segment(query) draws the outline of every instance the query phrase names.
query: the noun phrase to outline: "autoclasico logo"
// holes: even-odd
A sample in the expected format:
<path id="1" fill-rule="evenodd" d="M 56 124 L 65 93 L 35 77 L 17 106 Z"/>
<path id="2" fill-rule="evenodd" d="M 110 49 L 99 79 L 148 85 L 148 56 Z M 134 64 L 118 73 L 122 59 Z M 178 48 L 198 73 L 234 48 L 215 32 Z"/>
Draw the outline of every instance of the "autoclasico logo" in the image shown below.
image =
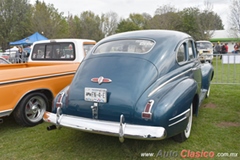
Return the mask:
<path id="1" fill-rule="evenodd" d="M 203 151 L 205 150 L 199 151 L 183 150 L 182 150 L 180 154 L 181 157 L 184 158 L 213 158 L 215 154 L 213 151 Z"/>
<path id="2" fill-rule="evenodd" d="M 215 155 L 216 154 L 212 151 L 203 151 L 205 150 L 200 151 L 196 151 L 186 150 L 185 149 L 180 152 L 180 157 L 185 158 L 213 158 Z M 179 155 L 177 151 L 169 151 L 159 150 L 156 156 L 157 157 L 165 157 L 163 158 L 170 157 L 178 157 Z"/>
<path id="3" fill-rule="evenodd" d="M 174 150 L 167 151 L 163 150 L 159 150 L 157 154 L 153 153 L 145 153 L 147 152 L 141 153 L 141 157 L 157 157 L 168 158 L 173 157 L 175 158 L 180 156 L 182 158 L 192 158 L 190 159 L 199 158 L 207 158 L 222 157 L 238 157 L 238 153 L 232 153 L 234 152 L 226 153 L 228 152 L 221 153 L 217 153 L 216 155 L 214 151 L 203 151 L 205 150 L 198 151 L 194 151 L 185 149 L 180 152 L 178 151 L 172 151 Z"/>

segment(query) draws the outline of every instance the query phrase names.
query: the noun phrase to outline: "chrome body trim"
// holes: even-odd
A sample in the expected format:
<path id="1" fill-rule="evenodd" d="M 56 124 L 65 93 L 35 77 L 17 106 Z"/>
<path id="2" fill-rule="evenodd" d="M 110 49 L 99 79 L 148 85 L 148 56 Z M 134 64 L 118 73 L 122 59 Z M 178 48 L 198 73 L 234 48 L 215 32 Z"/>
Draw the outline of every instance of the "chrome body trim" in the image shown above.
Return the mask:
<path id="1" fill-rule="evenodd" d="M 187 109 L 187 110 L 183 112 L 180 114 L 179 114 L 176 116 L 168 120 L 171 121 L 172 121 L 182 116 L 185 116 L 179 120 L 172 123 L 168 125 L 170 127 L 179 123 L 183 121 L 184 120 L 189 117 L 189 115 L 190 109 Z"/>
<path id="2" fill-rule="evenodd" d="M 13 109 L 8 109 L 10 110 L 6 110 L 0 111 L 0 117 L 8 116 L 12 113 Z"/>
<path id="3" fill-rule="evenodd" d="M 187 118 L 188 117 L 183 117 L 183 118 L 175 122 L 168 125 L 170 127 L 176 124 L 181 122 Z"/>
<path id="4" fill-rule="evenodd" d="M 161 127 L 153 126 L 148 126 L 138 125 L 123 123 L 124 117 L 120 115 L 120 122 L 115 122 L 86 118 L 68 115 L 63 114 L 58 117 L 56 114 L 49 112 L 45 112 L 44 117 L 43 116 L 44 121 L 49 122 L 54 124 L 58 123 L 58 126 L 61 126 L 68 127 L 88 132 L 91 132 L 99 134 L 110 135 L 118 137 L 121 139 L 126 138 L 140 139 L 153 140 L 160 140 L 166 138 L 167 134 L 165 128 Z"/>
<path id="5" fill-rule="evenodd" d="M 94 119 L 98 119 L 98 103 L 94 103 L 92 107 L 91 105 L 92 113 L 92 118 Z"/>
<path id="6" fill-rule="evenodd" d="M 59 121 L 60 117 L 62 114 L 61 108 L 59 106 L 57 109 L 56 118 L 55 122 L 56 122 L 57 127 L 60 127 Z"/>
<path id="7" fill-rule="evenodd" d="M 100 85 L 103 83 L 111 83 L 112 81 L 112 80 L 108 78 L 103 78 L 105 77 L 101 76 L 98 78 L 92 78 L 91 81 L 95 83 L 98 83 Z"/>
<path id="8" fill-rule="evenodd" d="M 167 84 L 181 76 L 185 74 L 190 71 L 192 70 L 190 69 L 187 70 L 173 77 L 162 84 L 149 93 L 148 97 L 150 97 L 154 94 L 160 89 Z"/>
<path id="9" fill-rule="evenodd" d="M 168 120 L 171 121 L 185 114 L 191 110 L 189 109 L 187 109 L 187 110 L 180 114 L 179 114 L 176 116 Z"/>
<path id="10" fill-rule="evenodd" d="M 125 125 L 124 121 L 124 117 L 123 113 L 120 117 L 120 121 L 119 134 L 119 140 L 120 142 L 124 142 L 124 129 L 126 125 Z"/>
<path id="11" fill-rule="evenodd" d="M 35 80 L 46 78 L 48 78 L 62 76 L 68 75 L 75 74 L 75 72 L 65 72 L 67 73 L 57 74 L 53 74 L 45 76 L 41 76 L 28 78 L 18 79 L 19 80 L 6 81 L 0 82 L 0 85 L 8 84 L 13 83 L 22 82 L 26 81 Z"/>

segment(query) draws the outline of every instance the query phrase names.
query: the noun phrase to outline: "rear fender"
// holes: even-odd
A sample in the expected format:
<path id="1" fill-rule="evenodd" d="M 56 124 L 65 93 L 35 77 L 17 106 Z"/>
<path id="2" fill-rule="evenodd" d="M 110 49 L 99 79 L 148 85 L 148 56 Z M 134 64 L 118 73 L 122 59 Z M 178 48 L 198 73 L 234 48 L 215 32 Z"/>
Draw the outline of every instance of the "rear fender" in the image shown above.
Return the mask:
<path id="1" fill-rule="evenodd" d="M 165 128 L 167 132 L 167 136 L 170 137 L 175 135 L 183 131 L 186 127 L 187 123 L 187 119 L 189 112 L 188 113 L 191 104 L 197 92 L 197 83 L 196 81 L 192 79 L 186 78 L 177 84 L 170 90 L 169 91 L 164 93 L 159 92 L 157 97 L 156 95 L 155 98 L 155 103 L 153 107 L 152 114 L 153 112 L 153 119 L 154 124 L 157 124 Z M 161 95 L 165 95 L 160 99 L 156 98 Z"/>
<path id="2" fill-rule="evenodd" d="M 68 93 L 70 86 L 69 84 L 68 86 L 67 86 L 59 92 L 56 96 L 53 101 L 52 108 L 52 112 L 55 113 L 57 112 L 57 108 L 59 104 L 56 103 L 61 103 L 61 106 L 59 106 L 63 109 L 61 110 L 65 110 L 67 106 L 69 93 Z"/>

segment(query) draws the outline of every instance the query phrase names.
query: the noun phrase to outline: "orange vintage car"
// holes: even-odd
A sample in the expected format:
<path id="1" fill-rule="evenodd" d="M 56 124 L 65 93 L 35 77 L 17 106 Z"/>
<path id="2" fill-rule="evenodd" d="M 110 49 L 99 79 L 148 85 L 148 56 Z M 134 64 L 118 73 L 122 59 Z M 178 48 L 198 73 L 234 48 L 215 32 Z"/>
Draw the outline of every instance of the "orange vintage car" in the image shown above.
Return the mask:
<path id="1" fill-rule="evenodd" d="M 0 118 L 2 122 L 4 117 L 13 114 L 16 122 L 23 126 L 33 126 L 42 122 L 42 118 L 45 111 L 50 111 L 53 99 L 61 89 L 70 84 L 75 73 L 81 61 L 84 57 L 87 51 L 95 44 L 95 40 L 88 40 L 68 39 L 60 40 L 51 40 L 41 41 L 34 44 L 29 59 L 30 62 L 26 63 L 4 64 L 0 66 Z M 54 56 L 54 50 L 58 51 L 59 57 Z M 49 52 L 52 52 L 52 56 L 48 57 Z M 71 56 L 66 55 L 71 53 Z"/>

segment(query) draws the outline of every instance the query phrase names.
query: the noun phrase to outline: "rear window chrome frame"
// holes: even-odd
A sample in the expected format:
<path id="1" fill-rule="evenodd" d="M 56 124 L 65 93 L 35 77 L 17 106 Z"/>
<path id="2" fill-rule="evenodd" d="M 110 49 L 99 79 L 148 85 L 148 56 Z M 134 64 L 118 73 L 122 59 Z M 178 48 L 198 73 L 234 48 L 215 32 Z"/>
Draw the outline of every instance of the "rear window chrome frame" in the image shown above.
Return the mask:
<path id="1" fill-rule="evenodd" d="M 116 54 L 114 53 L 121 54 L 139 54 L 141 55 L 149 53 L 154 47 L 156 45 L 156 41 L 155 41 L 152 39 L 118 39 L 116 40 L 108 41 L 100 44 L 94 48 L 93 52 L 91 53 L 94 55 L 110 54 L 108 53 L 112 54 Z M 108 43 L 115 42 L 116 42 L 119 41 L 120 43 L 120 44 L 124 41 L 133 41 L 133 43 L 137 41 L 147 41 L 152 43 L 152 46 L 146 51 L 140 52 L 134 51 L 136 52 L 132 51 L 126 51 L 126 52 L 119 50 L 121 51 L 106 51 L 99 53 L 101 52 L 96 52 L 98 48 L 103 46 L 101 45 L 104 45 Z M 129 43 L 124 44 L 126 45 L 127 44 L 128 46 L 128 50 L 130 45 L 129 44 Z"/>

